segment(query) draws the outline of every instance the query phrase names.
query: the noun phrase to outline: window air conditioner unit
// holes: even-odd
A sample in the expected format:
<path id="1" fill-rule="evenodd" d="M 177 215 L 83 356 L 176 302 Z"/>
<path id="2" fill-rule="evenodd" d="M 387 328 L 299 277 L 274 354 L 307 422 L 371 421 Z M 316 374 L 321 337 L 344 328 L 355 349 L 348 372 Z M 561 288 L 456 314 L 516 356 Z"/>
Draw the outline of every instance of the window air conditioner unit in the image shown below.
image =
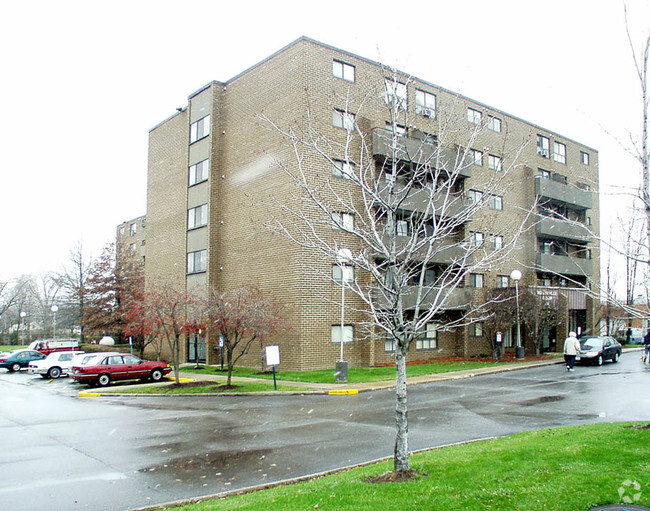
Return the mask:
<path id="1" fill-rule="evenodd" d="M 539 148 L 537 150 L 538 154 L 546 158 L 550 157 L 549 156 L 549 152 L 547 149 Z"/>
<path id="2" fill-rule="evenodd" d="M 421 108 L 420 110 L 420 114 L 426 117 L 433 117 L 433 109 L 427 108 Z"/>

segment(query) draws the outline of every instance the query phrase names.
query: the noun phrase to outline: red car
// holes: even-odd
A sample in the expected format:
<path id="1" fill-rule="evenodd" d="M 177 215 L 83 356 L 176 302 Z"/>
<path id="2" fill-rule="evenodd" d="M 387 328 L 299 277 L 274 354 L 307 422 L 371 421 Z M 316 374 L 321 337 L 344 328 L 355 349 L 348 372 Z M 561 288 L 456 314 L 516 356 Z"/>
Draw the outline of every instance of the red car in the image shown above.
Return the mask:
<path id="1" fill-rule="evenodd" d="M 112 381 L 137 379 L 144 380 L 159 381 L 172 370 L 168 363 L 142 360 L 132 355 L 124 354 L 108 353 L 101 355 L 97 355 L 84 363 L 72 367 L 70 375 L 73 379 L 81 383 L 96 384 L 100 386 L 108 386 Z"/>

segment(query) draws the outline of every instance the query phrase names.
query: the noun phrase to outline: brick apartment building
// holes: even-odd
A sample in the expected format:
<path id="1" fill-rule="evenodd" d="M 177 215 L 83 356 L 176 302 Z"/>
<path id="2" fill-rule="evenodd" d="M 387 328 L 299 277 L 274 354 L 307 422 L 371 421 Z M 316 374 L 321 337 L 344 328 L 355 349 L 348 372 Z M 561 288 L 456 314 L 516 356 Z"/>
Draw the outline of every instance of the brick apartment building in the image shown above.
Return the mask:
<path id="1" fill-rule="evenodd" d="M 290 165 L 294 158 L 284 139 L 261 116 L 280 126 L 307 130 L 308 115 L 311 127 L 334 139 L 345 131 L 348 113 L 365 105 L 355 123 L 372 141 L 372 156 L 377 159 L 387 156 L 379 132 L 388 122 L 385 104 L 387 72 L 381 64 L 303 37 L 226 82 L 211 82 L 189 96 L 188 105 L 150 130 L 146 226 L 145 282 L 163 279 L 185 287 L 212 286 L 223 291 L 251 283 L 281 302 L 290 329 L 271 340 L 280 345 L 283 369 L 332 368 L 339 352 L 340 288 L 331 278 L 333 262 L 295 245 L 264 227 L 273 213 L 265 203 L 292 199 L 294 189 L 277 161 Z M 486 175 L 502 169 L 523 141 L 528 141 L 510 172 L 514 183 L 491 201 L 490 232 L 481 232 L 486 222 L 468 223 L 465 231 L 500 244 L 500 232 L 517 223 L 536 201 L 540 204 L 533 227 L 524 233 L 510 261 L 466 281 L 465 296 L 476 288 L 512 287 L 508 276 L 514 268 L 523 271 L 521 285 L 560 295 L 567 321 L 549 333 L 543 347 L 552 351 L 571 329 L 593 330 L 596 304 L 586 290 L 599 281 L 599 245 L 592 233 L 599 233 L 597 150 L 412 76 L 392 93 L 403 96 L 410 120 L 404 131 L 406 145 L 428 133 L 435 135 L 440 114 L 456 114 L 466 129 L 480 123 L 485 126 L 474 143 L 472 169 L 462 178 L 462 192 L 471 199 Z M 491 352 L 480 334 L 480 326 L 470 325 L 448 332 L 434 333 L 411 347 L 410 361 L 457 355 L 465 356 Z M 351 329 L 353 339 L 344 349 L 351 366 L 370 366 L 392 362 L 393 355 L 385 338 L 362 338 L 357 329 Z M 143 217 L 119 226 L 118 244 L 128 243 L 132 250 L 144 250 Z M 313 165 L 314 176 L 326 176 L 337 187 L 345 176 L 341 166 L 327 167 L 321 162 Z M 351 310 L 346 313 L 346 324 L 354 325 L 366 319 L 350 297 Z M 201 343 L 198 356 L 209 363 L 218 363 L 217 351 Z M 183 360 L 195 359 L 195 340 L 184 345 Z M 248 365 L 259 366 L 259 352 L 250 354 Z M 513 347 L 514 334 L 506 331 L 505 347 Z"/>

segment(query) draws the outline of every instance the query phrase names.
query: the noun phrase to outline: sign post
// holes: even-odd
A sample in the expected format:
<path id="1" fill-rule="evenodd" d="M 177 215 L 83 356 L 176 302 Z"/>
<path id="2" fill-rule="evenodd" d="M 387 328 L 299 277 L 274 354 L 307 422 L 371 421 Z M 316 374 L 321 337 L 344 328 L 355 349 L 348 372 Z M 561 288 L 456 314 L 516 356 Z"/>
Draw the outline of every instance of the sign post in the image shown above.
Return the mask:
<path id="1" fill-rule="evenodd" d="M 280 361 L 280 357 L 279 346 L 265 346 L 265 354 L 267 366 L 268 365 L 272 366 L 273 370 L 273 374 L 274 388 L 277 392 L 276 369 L 276 365 L 279 365 Z"/>
<path id="2" fill-rule="evenodd" d="M 221 336 L 219 337 L 220 357 L 220 363 L 221 361 L 220 367 L 220 371 L 223 372 L 223 360 L 224 362 L 223 356 L 224 340 L 223 336 Z"/>

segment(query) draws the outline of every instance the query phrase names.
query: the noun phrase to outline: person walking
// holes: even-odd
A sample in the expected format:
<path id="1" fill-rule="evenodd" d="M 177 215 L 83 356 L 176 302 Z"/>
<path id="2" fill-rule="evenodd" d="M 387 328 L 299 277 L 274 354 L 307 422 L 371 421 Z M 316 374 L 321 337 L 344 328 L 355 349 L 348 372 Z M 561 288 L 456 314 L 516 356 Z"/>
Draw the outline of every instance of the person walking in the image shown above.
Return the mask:
<path id="1" fill-rule="evenodd" d="M 577 354 L 581 351 L 581 346 L 575 332 L 571 331 L 568 336 L 565 340 L 564 345 L 564 355 L 566 366 L 568 371 L 574 371 L 574 367 L 575 361 Z"/>
<path id="2" fill-rule="evenodd" d="M 648 364 L 649 362 L 650 364 L 650 331 L 649 329 L 647 333 L 644 337 L 644 339 L 643 343 L 645 348 L 644 357 L 644 363 Z"/>

